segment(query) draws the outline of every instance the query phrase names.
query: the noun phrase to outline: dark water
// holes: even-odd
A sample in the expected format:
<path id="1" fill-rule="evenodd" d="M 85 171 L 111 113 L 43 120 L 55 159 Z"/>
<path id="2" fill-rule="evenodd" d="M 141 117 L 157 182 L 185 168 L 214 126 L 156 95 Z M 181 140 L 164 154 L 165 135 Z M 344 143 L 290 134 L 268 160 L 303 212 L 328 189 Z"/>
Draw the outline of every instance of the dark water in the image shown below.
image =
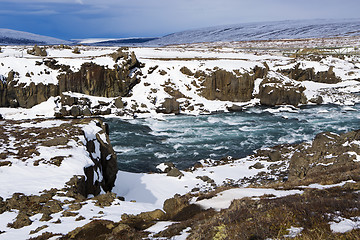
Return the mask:
<path id="1" fill-rule="evenodd" d="M 118 169 L 133 172 L 142 172 L 155 171 L 155 166 L 163 162 L 169 161 L 173 162 L 182 169 L 192 166 L 199 160 L 208 158 L 219 159 L 225 156 L 231 156 L 238 158 L 248 155 L 258 148 L 285 143 L 295 143 L 310 140 L 319 132 L 330 131 L 339 133 L 360 128 L 360 104 L 349 107 L 331 105 L 308 107 L 304 107 L 294 112 L 279 112 L 271 113 L 260 107 L 255 107 L 244 112 L 232 113 L 225 113 L 213 115 L 189 116 L 184 115 L 174 116 L 167 116 L 165 120 L 145 119 L 124 120 L 116 119 L 106 119 L 110 127 L 110 139 L 118 157 Z"/>

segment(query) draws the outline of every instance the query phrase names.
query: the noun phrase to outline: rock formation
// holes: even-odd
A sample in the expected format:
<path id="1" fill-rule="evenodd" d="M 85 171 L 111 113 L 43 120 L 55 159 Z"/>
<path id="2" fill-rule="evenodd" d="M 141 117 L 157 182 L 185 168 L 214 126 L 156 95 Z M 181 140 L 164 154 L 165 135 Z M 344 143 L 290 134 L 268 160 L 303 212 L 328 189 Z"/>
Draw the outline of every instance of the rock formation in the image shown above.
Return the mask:
<path id="1" fill-rule="evenodd" d="M 279 81 L 278 79 L 273 78 L 264 80 L 260 86 L 259 96 L 258 96 L 262 105 L 272 106 L 279 105 L 291 105 L 296 106 L 300 104 L 306 104 L 307 100 L 303 92 L 305 88 L 298 84 L 293 84 L 295 83 L 289 82 Z"/>
<path id="2" fill-rule="evenodd" d="M 53 69 L 62 72 L 58 77 L 58 85 L 37 83 L 37 85 L 32 82 L 30 84 L 20 83 L 17 80 L 18 72 L 10 71 L 8 75 L 4 80 L 0 81 L 0 107 L 17 107 L 30 108 L 40 103 L 45 101 L 52 96 L 59 96 L 63 92 L 76 92 L 94 96 L 107 97 L 118 97 L 127 96 L 132 88 L 140 81 L 135 69 L 141 66 L 133 53 L 123 52 L 119 49 L 116 61 L 122 60 L 121 64 L 116 62 L 114 70 L 96 64 L 87 62 L 82 65 L 79 71 L 75 72 L 71 71 L 69 66 L 57 64 L 56 60 L 45 60 L 36 64 L 43 64 Z"/>
<path id="3" fill-rule="evenodd" d="M 339 82 L 342 80 L 338 77 L 337 77 L 333 71 L 333 67 L 329 67 L 328 71 L 324 71 L 315 73 L 314 68 L 300 69 L 300 63 L 297 63 L 294 68 L 290 69 L 282 70 L 280 72 L 292 79 L 299 81 L 311 81 L 330 84 L 334 84 Z"/>

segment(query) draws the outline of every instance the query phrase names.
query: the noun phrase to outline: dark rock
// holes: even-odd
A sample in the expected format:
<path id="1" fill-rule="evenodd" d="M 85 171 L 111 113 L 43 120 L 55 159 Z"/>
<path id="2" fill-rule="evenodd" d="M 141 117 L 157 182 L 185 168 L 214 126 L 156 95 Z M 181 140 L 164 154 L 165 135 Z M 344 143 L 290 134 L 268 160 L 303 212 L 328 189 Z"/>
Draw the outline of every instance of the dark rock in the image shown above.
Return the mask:
<path id="1" fill-rule="evenodd" d="M 76 117 L 81 115 L 81 110 L 79 106 L 72 106 L 72 109 L 71 107 L 70 112 L 71 116 Z"/>
<path id="2" fill-rule="evenodd" d="M 49 97 L 58 96 L 63 92 L 67 92 L 71 91 L 94 96 L 109 97 L 127 96 L 132 88 L 141 81 L 138 76 L 139 72 L 133 70 L 141 66 L 133 53 L 127 54 L 126 62 L 122 65 L 116 65 L 115 69 L 110 69 L 91 63 L 84 63 L 78 72 L 73 72 L 60 65 L 50 61 L 45 63 L 54 68 L 58 68 L 65 71 L 58 76 L 59 81 L 59 85 L 49 84 L 45 85 L 41 83 L 36 85 L 33 82 L 28 85 L 20 84 L 16 81 L 18 74 L 13 71 L 10 71 L 5 81 L 0 81 L 0 107 L 19 107 L 30 108 L 42 102 L 46 101 Z M 74 99 L 61 99 L 67 105 L 72 106 Z M 58 114 L 59 118 L 67 115 L 62 114 Z M 79 105 L 88 105 L 88 103 L 83 103 Z M 131 72 L 136 72 L 130 77 Z"/>
<path id="3" fill-rule="evenodd" d="M 143 212 L 137 215 L 133 215 L 125 214 L 121 215 L 122 221 L 120 222 L 138 230 L 143 230 L 149 227 L 154 224 L 155 221 L 164 220 L 165 220 L 165 214 L 162 210 L 158 209 L 156 209 L 156 210 L 148 212 Z"/>
<path id="4" fill-rule="evenodd" d="M 116 200 L 116 195 L 115 193 L 107 192 L 106 194 L 102 194 L 94 197 L 93 200 L 95 200 L 95 206 L 105 207 L 106 206 L 111 206 L 115 198 Z"/>
<path id="5" fill-rule="evenodd" d="M 37 56 L 47 56 L 47 52 L 45 48 L 42 48 L 36 45 L 32 48 L 34 49 L 28 49 L 27 52 L 29 54 Z"/>
<path id="6" fill-rule="evenodd" d="M 289 83 L 284 83 L 281 81 L 275 79 L 271 79 L 267 81 L 263 81 L 260 86 L 260 90 L 259 94 L 260 102 L 263 105 L 271 106 L 282 105 L 290 105 L 297 106 L 300 104 L 305 104 L 307 100 L 303 92 L 304 92 L 305 88 L 300 85 L 296 85 L 292 83 L 288 82 Z"/>
<path id="7" fill-rule="evenodd" d="M 52 146 L 67 145 L 67 144 L 69 140 L 67 137 L 62 137 L 61 136 L 47 140 L 43 141 L 42 144 L 43 146 L 47 146 L 48 147 Z"/>
<path id="8" fill-rule="evenodd" d="M 232 106 L 228 106 L 227 109 L 229 112 L 241 112 L 243 111 L 243 107 L 241 106 L 240 106 L 233 104 Z"/>
<path id="9" fill-rule="evenodd" d="M 264 165 L 259 162 L 257 162 L 257 163 L 249 167 L 249 169 L 255 168 L 256 169 L 260 169 L 264 168 Z"/>
<path id="10" fill-rule="evenodd" d="M 32 222 L 29 217 L 29 216 L 26 212 L 22 211 L 20 211 L 17 216 L 15 221 L 13 223 L 9 223 L 8 226 L 9 227 L 17 229 L 21 228 L 25 226 L 28 226 L 32 224 Z"/>
<path id="11" fill-rule="evenodd" d="M 76 46 L 72 52 L 72 53 L 76 54 L 80 54 L 81 53 L 79 48 L 77 47 Z"/>
<path id="12" fill-rule="evenodd" d="M 89 108 L 89 107 L 86 106 L 82 112 L 84 116 L 91 116 L 92 114 Z"/>
<path id="13" fill-rule="evenodd" d="M 224 70 L 218 70 L 213 72 L 211 76 L 206 77 L 205 81 L 203 83 L 204 88 L 202 90 L 202 94 L 206 99 L 213 100 L 229 101 L 242 102 L 251 100 L 254 87 L 254 78 L 247 73 L 240 76 L 236 76 L 232 73 Z"/>
<path id="14" fill-rule="evenodd" d="M 309 102 L 314 103 L 319 105 L 319 104 L 323 103 L 323 98 L 320 96 L 316 96 L 318 97 L 315 97 L 311 99 L 309 99 Z"/>
<path id="15" fill-rule="evenodd" d="M 119 97 L 115 99 L 114 102 L 115 107 L 119 108 L 123 108 L 124 106 L 124 104 L 121 97 Z"/>
<path id="16" fill-rule="evenodd" d="M 339 82 L 342 80 L 338 77 L 337 77 L 333 71 L 333 67 L 331 66 L 328 71 L 318 72 L 316 74 L 313 68 L 302 69 L 298 68 L 300 67 L 300 63 L 298 63 L 293 69 L 283 70 L 280 72 L 286 75 L 290 78 L 299 81 L 311 81 L 323 83 L 334 84 Z"/>
<path id="17" fill-rule="evenodd" d="M 190 76 L 194 76 L 194 74 L 191 70 L 184 66 L 180 69 L 180 72 L 186 75 Z"/>
<path id="18" fill-rule="evenodd" d="M 325 181 L 328 183 L 335 183 L 351 179 L 356 179 L 360 171 L 360 170 L 355 161 L 355 155 L 349 153 L 353 152 L 360 155 L 360 148 L 355 144 L 350 144 L 351 142 L 360 140 L 360 130 L 358 130 L 339 135 L 334 133 L 326 132 L 316 135 L 311 145 L 305 143 L 298 145 L 290 160 L 289 175 L 289 181 L 299 181 L 318 182 Z"/>
<path id="19" fill-rule="evenodd" d="M 162 103 L 161 107 L 157 108 L 156 111 L 158 113 L 170 114 L 172 113 L 179 114 L 180 112 L 180 106 L 176 99 L 172 98 L 166 98 L 164 102 Z"/>
<path id="20" fill-rule="evenodd" d="M 176 168 L 174 168 L 170 170 L 167 174 L 167 176 L 175 177 L 179 177 L 184 176 L 183 173 L 182 173 Z"/>
<path id="21" fill-rule="evenodd" d="M 171 162 L 166 162 L 163 164 L 167 166 L 166 167 L 163 172 L 166 173 L 170 172 L 171 170 L 175 168 L 175 165 Z"/>
<path id="22" fill-rule="evenodd" d="M 99 238 L 103 235 L 110 234 L 112 231 L 113 226 L 114 228 L 114 224 L 112 221 L 106 220 L 95 220 L 81 227 L 79 227 L 74 230 L 70 232 L 66 235 L 65 239 L 84 239 L 91 240 L 102 239 L 106 239 L 104 238 Z"/>
<path id="23" fill-rule="evenodd" d="M 183 221 L 193 217 L 195 215 L 202 211 L 200 207 L 196 205 L 192 204 L 189 204 L 189 201 L 187 197 L 183 196 L 173 196 L 175 197 L 165 200 L 163 207 L 163 208 L 166 213 L 165 217 L 169 220 L 179 221 Z"/>
<path id="24" fill-rule="evenodd" d="M 1 119 L 2 121 L 3 117 L 0 113 L 0 121 Z"/>

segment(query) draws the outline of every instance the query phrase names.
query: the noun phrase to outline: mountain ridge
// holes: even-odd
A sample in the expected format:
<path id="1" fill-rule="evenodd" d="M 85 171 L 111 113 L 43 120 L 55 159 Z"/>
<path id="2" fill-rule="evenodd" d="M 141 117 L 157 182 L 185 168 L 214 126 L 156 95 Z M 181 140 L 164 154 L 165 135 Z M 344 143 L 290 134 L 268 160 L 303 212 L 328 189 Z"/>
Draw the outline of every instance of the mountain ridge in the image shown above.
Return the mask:
<path id="1" fill-rule="evenodd" d="M 360 35 L 360 19 L 317 19 L 315 20 L 289 20 L 283 21 L 261 22 L 247 23 L 217 26 L 195 29 L 172 33 L 147 43 L 151 45 L 163 45 L 209 42 L 222 42 L 260 40 L 296 39 L 311 38 L 321 38 L 343 36 L 355 36 Z"/>
<path id="2" fill-rule="evenodd" d="M 31 45 L 35 44 L 44 45 L 68 44 L 72 43 L 69 41 L 56 38 L 32 33 L 23 31 L 11 30 L 13 29 L 0 28 L 0 44 L 9 45 Z"/>

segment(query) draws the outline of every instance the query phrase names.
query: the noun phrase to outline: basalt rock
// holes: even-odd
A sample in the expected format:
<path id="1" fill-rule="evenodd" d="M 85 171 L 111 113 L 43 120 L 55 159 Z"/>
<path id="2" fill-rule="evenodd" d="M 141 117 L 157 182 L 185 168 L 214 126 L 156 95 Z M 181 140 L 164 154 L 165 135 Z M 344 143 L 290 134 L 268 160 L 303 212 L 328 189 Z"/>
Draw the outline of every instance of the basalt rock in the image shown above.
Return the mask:
<path id="1" fill-rule="evenodd" d="M 300 104 L 306 104 L 307 100 L 304 94 L 305 88 L 301 85 L 290 82 L 285 82 L 274 79 L 267 79 L 269 80 L 264 80 L 260 86 L 259 96 L 261 104 L 269 106 L 282 105 L 290 105 L 297 106 Z"/>
<path id="2" fill-rule="evenodd" d="M 203 83 L 204 88 L 201 94 L 207 99 L 212 100 L 231 101 L 242 102 L 251 100 L 253 90 L 254 86 L 254 81 L 253 77 L 246 73 L 238 77 L 232 73 L 224 70 L 218 70 L 213 72 L 211 76 L 206 77 L 205 81 Z"/>
<path id="3" fill-rule="evenodd" d="M 164 102 L 162 104 L 157 110 L 156 108 L 156 112 L 160 113 L 169 114 L 173 113 L 178 114 L 180 113 L 180 106 L 178 102 L 177 102 L 175 98 L 166 98 Z"/>
<path id="4" fill-rule="evenodd" d="M 339 135 L 329 132 L 321 133 L 317 135 L 311 144 L 304 143 L 299 145 L 290 160 L 289 175 L 289 181 L 296 181 L 321 182 L 330 184 L 353 179 L 359 181 L 360 165 L 356 157 L 360 154 L 360 146 L 357 144 L 360 139 L 360 130 L 358 130 Z"/>
<path id="5" fill-rule="evenodd" d="M 107 69 L 102 66 L 92 63 L 84 63 L 78 72 L 66 74 L 62 74 L 58 77 L 59 81 L 59 86 L 60 92 L 71 91 L 85 94 L 95 96 L 107 97 L 111 97 L 126 96 L 130 91 L 139 81 L 136 75 L 132 77 L 129 77 L 131 70 L 137 65 L 135 64 L 132 69 L 129 65 L 121 66 L 117 65 L 115 69 Z"/>
<path id="6" fill-rule="evenodd" d="M 43 56 L 43 57 L 47 56 L 47 52 L 45 48 L 42 48 L 36 45 L 31 49 L 28 49 L 27 52 L 29 54 L 37 56 Z"/>
<path id="7" fill-rule="evenodd" d="M 6 80 L 4 81 L 0 81 L 0 107 L 19 107 L 30 108 L 33 106 L 45 101 L 50 97 L 59 95 L 58 86 L 51 84 L 44 85 L 42 82 L 36 85 L 32 82 L 28 85 L 24 84 L 25 83 L 18 84 L 17 78 L 18 74 L 12 71 L 10 71 Z"/>
<path id="8" fill-rule="evenodd" d="M 251 72 L 247 73 L 240 73 L 239 71 L 229 72 L 222 69 L 218 69 L 211 73 L 211 75 L 207 75 L 195 73 L 195 77 L 197 77 L 204 80 L 202 84 L 204 88 L 202 90 L 202 94 L 206 99 L 213 100 L 229 101 L 238 102 L 243 102 L 251 100 L 254 88 L 254 83 L 255 79 L 259 78 L 263 78 L 267 75 L 268 69 L 267 65 L 265 64 L 265 68 L 260 67 L 256 66 Z M 182 71 L 187 73 L 186 68 Z"/>
<path id="9" fill-rule="evenodd" d="M 86 138 L 86 146 L 90 156 L 94 163 L 94 165 L 84 169 L 85 173 L 87 177 L 85 184 L 85 191 L 82 195 L 86 196 L 89 194 L 98 195 L 100 192 L 100 185 L 105 192 L 109 191 L 113 188 L 116 177 L 117 171 L 118 171 L 117 166 L 116 155 L 110 143 L 108 135 L 106 134 L 107 128 L 105 123 L 98 121 L 97 126 L 103 129 L 100 132 L 96 134 L 96 139 L 90 139 Z M 99 179 L 98 172 L 102 173 L 103 177 L 101 182 L 95 179 Z M 100 152 L 100 157 L 95 153 Z M 100 144 L 95 144 L 95 141 Z M 95 149 L 98 147 L 100 149 Z"/>
<path id="10" fill-rule="evenodd" d="M 133 53 L 122 52 L 116 59 L 117 63 L 120 58 L 124 61 L 115 64 L 115 69 L 109 69 L 103 66 L 88 62 L 83 64 L 78 72 L 71 71 L 69 66 L 59 65 L 56 60 L 50 59 L 37 64 L 44 64 L 52 69 L 58 70 L 62 73 L 58 77 L 58 85 L 41 83 L 37 84 L 33 82 L 27 85 L 24 83 L 19 83 L 19 74 L 13 71 L 9 72 L 8 76 L 0 81 L 0 107 L 19 107 L 30 108 L 48 99 L 53 96 L 59 96 L 61 93 L 70 91 L 94 96 L 107 97 L 119 97 L 127 96 L 133 87 L 140 81 L 138 76 L 139 72 L 134 69 L 142 66 Z"/>
<path id="11" fill-rule="evenodd" d="M 333 66 L 329 67 L 328 71 L 324 71 L 315 73 L 315 72 L 314 68 L 301 69 L 300 67 L 300 63 L 298 63 L 295 67 L 291 69 L 281 70 L 280 72 L 284 74 L 290 78 L 299 81 L 311 81 L 330 84 L 334 84 L 342 81 L 341 80 L 341 79 L 334 74 L 333 70 Z"/>

